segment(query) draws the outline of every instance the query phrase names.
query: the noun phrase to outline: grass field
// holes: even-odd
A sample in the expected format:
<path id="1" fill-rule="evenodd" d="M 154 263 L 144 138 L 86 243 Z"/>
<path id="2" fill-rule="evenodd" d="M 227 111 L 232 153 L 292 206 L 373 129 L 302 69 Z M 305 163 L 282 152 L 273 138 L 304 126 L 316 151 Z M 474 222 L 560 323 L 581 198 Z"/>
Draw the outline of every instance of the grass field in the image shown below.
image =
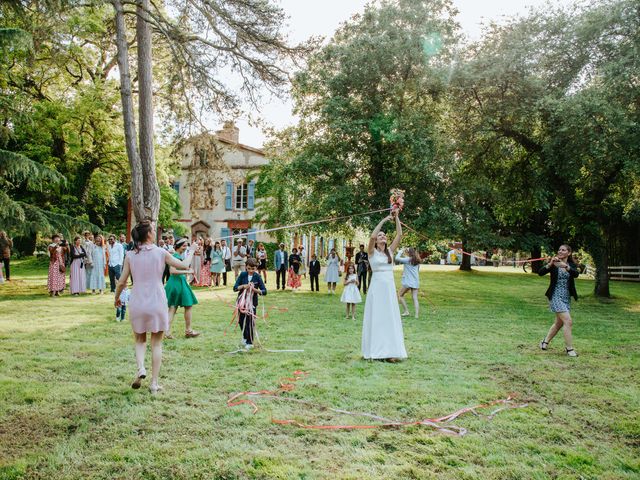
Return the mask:
<path id="1" fill-rule="evenodd" d="M 387 479 L 433 478 L 456 479 L 640 479 L 640 328 L 640 285 L 612 283 L 613 300 L 603 303 L 591 297 L 592 281 L 577 280 L 581 300 L 574 304 L 574 342 L 579 358 L 564 356 L 561 334 L 544 353 L 536 347 L 553 320 L 543 295 L 549 279 L 493 268 L 466 273 L 436 266 L 422 271 L 422 313 L 418 321 L 409 316 L 404 323 L 408 360 L 399 364 L 363 361 L 360 357 L 361 313 L 357 322 L 346 320 L 339 295 L 311 294 L 305 282 L 302 292 L 269 293 L 265 305 L 289 308 L 284 312 L 272 309 L 267 324 L 259 326 L 263 342 L 270 349 L 304 349 L 304 353 L 226 353 L 236 349 L 240 335 L 236 330 L 222 336 L 232 311 L 218 298 L 233 299 L 230 289 L 196 290 L 200 303 L 194 310 L 194 327 L 204 333 L 200 338 L 166 341 L 161 382 L 166 390 L 154 397 L 144 388 L 135 392 L 129 386 L 134 374 L 133 343 L 128 323 L 115 323 L 111 295 L 51 298 L 45 293 L 46 271 L 30 262 L 13 264 L 14 282 L 0 286 L 0 478 L 42 479 L 93 478 L 114 479 Z M 287 402 L 259 399 L 256 415 L 247 404 L 228 409 L 225 402 L 231 392 L 276 388 L 279 379 L 299 369 L 309 373 L 287 396 L 329 406 L 405 420 L 442 416 L 461 408 L 517 393 L 530 407 L 500 412 L 492 421 L 468 415 L 453 422 L 469 430 L 465 437 L 448 437 L 424 427 L 349 431 L 315 431 L 273 424 L 272 417 L 314 424 L 341 424 L 367 421 Z M 183 334 L 184 324 L 179 316 L 174 333 Z"/>

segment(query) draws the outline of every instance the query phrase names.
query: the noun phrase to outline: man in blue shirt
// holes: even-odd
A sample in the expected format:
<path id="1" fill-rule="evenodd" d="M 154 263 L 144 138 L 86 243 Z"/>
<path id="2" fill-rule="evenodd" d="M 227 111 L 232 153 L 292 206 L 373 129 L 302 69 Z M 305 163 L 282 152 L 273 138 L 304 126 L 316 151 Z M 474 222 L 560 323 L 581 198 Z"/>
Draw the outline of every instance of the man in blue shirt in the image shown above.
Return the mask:
<path id="1" fill-rule="evenodd" d="M 280 279 L 282 279 L 282 290 L 285 290 L 286 284 L 286 274 L 288 263 L 288 253 L 284 250 L 285 244 L 281 243 L 278 250 L 276 250 L 274 257 L 274 261 L 276 273 L 277 285 L 277 291 L 280 287 Z"/>

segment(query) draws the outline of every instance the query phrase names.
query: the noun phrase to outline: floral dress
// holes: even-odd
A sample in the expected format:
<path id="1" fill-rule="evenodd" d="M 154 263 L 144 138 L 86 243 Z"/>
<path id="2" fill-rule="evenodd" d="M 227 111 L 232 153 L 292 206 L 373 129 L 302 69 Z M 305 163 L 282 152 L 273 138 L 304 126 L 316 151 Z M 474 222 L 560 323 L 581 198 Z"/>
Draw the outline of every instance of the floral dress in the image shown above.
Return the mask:
<path id="1" fill-rule="evenodd" d="M 555 313 L 570 312 L 570 296 L 568 284 L 569 283 L 570 273 L 564 269 L 558 269 L 558 276 L 556 285 L 552 296 L 549 302 L 550 310 Z"/>

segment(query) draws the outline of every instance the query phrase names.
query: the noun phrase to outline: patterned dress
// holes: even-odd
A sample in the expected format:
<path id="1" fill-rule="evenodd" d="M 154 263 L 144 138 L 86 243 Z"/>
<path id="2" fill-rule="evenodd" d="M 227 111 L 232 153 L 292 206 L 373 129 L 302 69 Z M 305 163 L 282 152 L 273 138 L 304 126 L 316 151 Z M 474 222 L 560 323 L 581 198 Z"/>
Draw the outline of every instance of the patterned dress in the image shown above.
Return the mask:
<path id="1" fill-rule="evenodd" d="M 204 286 L 208 287 L 211 286 L 211 273 L 210 269 L 209 264 L 205 263 L 207 259 L 207 255 L 202 255 L 202 262 L 200 276 L 200 282 L 197 286 Z"/>
<path id="2" fill-rule="evenodd" d="M 49 246 L 50 260 L 48 275 L 47 287 L 49 292 L 62 292 L 65 287 L 66 280 L 64 272 L 60 272 L 60 265 L 64 266 L 64 259 L 61 248 L 53 244 Z"/>
<path id="3" fill-rule="evenodd" d="M 549 302 L 550 310 L 555 313 L 568 312 L 570 311 L 570 295 L 568 285 L 570 274 L 566 269 L 558 269 L 558 276 L 556 285 L 552 296 Z"/>

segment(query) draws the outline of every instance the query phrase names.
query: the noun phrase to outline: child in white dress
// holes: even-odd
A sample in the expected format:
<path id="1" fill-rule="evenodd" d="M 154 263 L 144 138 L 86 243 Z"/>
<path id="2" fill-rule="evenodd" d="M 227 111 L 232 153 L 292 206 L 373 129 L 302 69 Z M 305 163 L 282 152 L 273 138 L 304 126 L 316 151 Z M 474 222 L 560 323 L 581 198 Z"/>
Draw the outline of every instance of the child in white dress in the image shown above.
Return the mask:
<path id="1" fill-rule="evenodd" d="M 410 315 L 404 296 L 407 292 L 411 292 L 414 306 L 415 318 L 419 319 L 419 303 L 418 299 L 419 279 L 419 269 L 422 260 L 416 249 L 410 247 L 406 251 L 407 256 L 402 256 L 403 250 L 400 251 L 396 257 L 396 262 L 404 265 L 403 273 L 401 281 L 402 287 L 398 294 L 398 298 L 404 309 L 402 316 L 406 316 Z"/>
<path id="2" fill-rule="evenodd" d="M 355 314 L 356 304 L 361 303 L 362 299 L 358 287 L 358 280 L 355 265 L 350 262 L 344 281 L 344 289 L 341 298 L 341 302 L 346 304 L 346 317 L 348 319 L 350 315 L 352 320 L 355 320 Z"/>
<path id="3" fill-rule="evenodd" d="M 120 295 L 121 306 L 116 308 L 116 321 L 120 322 L 124 321 L 126 313 L 126 309 L 129 302 L 130 294 L 130 290 L 126 285 L 125 287 Z"/>

